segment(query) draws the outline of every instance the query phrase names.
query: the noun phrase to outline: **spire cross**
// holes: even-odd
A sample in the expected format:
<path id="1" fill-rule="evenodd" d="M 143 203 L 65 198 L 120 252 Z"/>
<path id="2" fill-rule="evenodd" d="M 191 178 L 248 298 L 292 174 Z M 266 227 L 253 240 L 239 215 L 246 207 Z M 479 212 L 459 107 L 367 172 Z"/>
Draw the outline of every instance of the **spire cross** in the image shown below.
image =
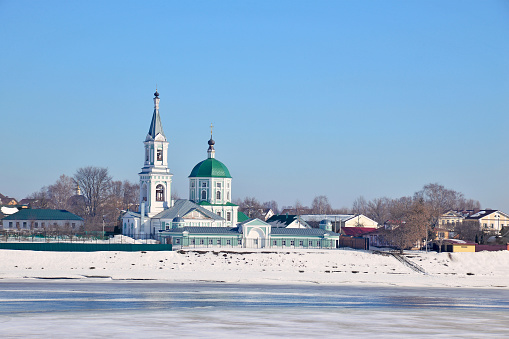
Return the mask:
<path id="1" fill-rule="evenodd" d="M 211 123 L 210 127 L 211 131 L 211 136 L 212 138 L 213 127 L 214 127 L 212 123 Z"/>

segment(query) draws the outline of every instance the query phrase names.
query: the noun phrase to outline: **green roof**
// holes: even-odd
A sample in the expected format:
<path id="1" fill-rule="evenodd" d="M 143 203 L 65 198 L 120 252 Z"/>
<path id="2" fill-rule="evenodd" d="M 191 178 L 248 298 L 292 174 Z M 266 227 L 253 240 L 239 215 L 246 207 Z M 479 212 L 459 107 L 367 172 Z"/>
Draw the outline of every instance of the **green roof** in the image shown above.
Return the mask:
<path id="1" fill-rule="evenodd" d="M 227 178 L 231 178 L 229 171 L 225 165 L 219 161 L 214 158 L 209 158 L 197 164 L 193 169 L 189 177 L 212 177 Z"/>
<path id="2" fill-rule="evenodd" d="M 66 210 L 46 209 L 22 209 L 15 213 L 5 217 L 1 220 L 78 220 L 80 221 L 84 219 Z"/>
<path id="3" fill-rule="evenodd" d="M 250 219 L 249 218 L 247 215 L 240 211 L 238 211 L 237 220 L 239 222 L 243 222 Z"/>
<path id="4" fill-rule="evenodd" d="M 197 203 L 197 205 L 206 206 L 239 206 L 230 202 L 228 202 L 224 204 L 213 204 L 207 201 L 201 201 Z"/>

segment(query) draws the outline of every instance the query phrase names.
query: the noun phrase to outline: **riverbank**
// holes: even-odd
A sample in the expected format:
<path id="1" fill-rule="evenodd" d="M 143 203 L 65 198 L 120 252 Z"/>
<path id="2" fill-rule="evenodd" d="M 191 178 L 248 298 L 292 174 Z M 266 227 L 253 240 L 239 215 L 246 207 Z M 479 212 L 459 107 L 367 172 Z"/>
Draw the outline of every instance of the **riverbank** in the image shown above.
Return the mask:
<path id="1" fill-rule="evenodd" d="M 158 282 L 216 282 L 239 283 L 284 284 L 318 284 L 339 285 L 439 287 L 494 288 L 509 288 L 509 252 L 443 253 L 412 251 L 405 255 L 406 263 L 393 256 L 378 254 L 369 251 L 347 250 L 257 250 L 198 249 L 192 250 L 157 252 L 48 252 L 0 250 L 0 281 L 46 279 L 71 279 L 82 281 L 140 280 Z"/>

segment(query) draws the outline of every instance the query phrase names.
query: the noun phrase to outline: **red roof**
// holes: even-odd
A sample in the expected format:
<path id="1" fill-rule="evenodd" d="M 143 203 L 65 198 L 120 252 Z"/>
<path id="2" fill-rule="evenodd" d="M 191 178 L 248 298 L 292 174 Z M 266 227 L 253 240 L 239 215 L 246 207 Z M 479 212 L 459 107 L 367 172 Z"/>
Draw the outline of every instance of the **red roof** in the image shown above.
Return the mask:
<path id="1" fill-rule="evenodd" d="M 355 236 L 353 237 L 361 236 L 364 234 L 375 231 L 376 229 L 377 228 L 357 227 L 343 227 L 342 229 L 342 233 L 347 236 Z"/>

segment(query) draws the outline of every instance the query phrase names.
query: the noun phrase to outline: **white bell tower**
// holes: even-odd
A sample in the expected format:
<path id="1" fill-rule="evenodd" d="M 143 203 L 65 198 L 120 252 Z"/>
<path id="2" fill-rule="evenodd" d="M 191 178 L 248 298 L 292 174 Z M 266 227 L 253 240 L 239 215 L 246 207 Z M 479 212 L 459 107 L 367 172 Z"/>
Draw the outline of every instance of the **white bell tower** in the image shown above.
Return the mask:
<path id="1" fill-rule="evenodd" d="M 144 166 L 139 174 L 140 178 L 140 212 L 145 213 L 146 216 L 151 217 L 166 209 L 171 207 L 171 189 L 172 175 L 168 167 L 167 150 L 168 152 L 168 142 L 164 134 L 159 113 L 159 94 L 156 89 L 154 100 L 154 110 L 150 127 L 146 138 L 144 142 Z"/>

